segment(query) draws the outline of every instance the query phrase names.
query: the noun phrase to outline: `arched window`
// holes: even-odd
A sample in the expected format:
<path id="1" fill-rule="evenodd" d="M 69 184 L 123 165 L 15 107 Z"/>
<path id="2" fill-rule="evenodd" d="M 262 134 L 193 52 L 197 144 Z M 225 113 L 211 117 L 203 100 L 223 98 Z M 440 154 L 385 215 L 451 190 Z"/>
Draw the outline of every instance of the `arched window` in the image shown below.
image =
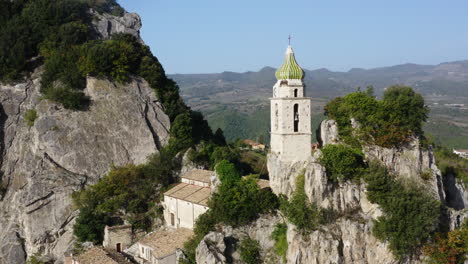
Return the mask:
<path id="1" fill-rule="evenodd" d="M 293 113 L 294 125 L 294 132 L 298 132 L 299 124 L 299 117 L 298 108 L 298 104 L 294 104 L 293 111 L 294 115 Z"/>
<path id="2" fill-rule="evenodd" d="M 295 89 L 294 92 L 294 97 L 298 97 L 298 89 Z"/>

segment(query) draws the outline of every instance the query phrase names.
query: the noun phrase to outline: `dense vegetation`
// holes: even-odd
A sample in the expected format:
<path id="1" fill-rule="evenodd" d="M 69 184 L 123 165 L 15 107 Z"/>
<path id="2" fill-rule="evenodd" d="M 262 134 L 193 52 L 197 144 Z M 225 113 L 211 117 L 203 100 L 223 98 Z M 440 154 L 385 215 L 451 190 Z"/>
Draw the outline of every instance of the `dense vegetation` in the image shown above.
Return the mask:
<path id="1" fill-rule="evenodd" d="M 74 227 L 74 233 L 80 241 L 91 241 L 99 244 L 103 238 L 103 231 L 105 225 L 119 224 L 123 220 L 127 220 L 137 229 L 149 231 L 153 222 L 154 218 L 160 214 L 160 208 L 156 204 L 159 200 L 159 192 L 173 182 L 175 178 L 174 174 L 178 166 L 173 157 L 166 149 L 163 149 L 160 154 L 156 154 L 151 157 L 147 163 L 140 166 L 130 165 L 113 169 L 96 184 L 73 194 L 74 205 L 81 210 Z"/>
<path id="2" fill-rule="evenodd" d="M 325 167 L 328 178 L 332 181 L 336 182 L 340 180 L 359 179 L 364 172 L 365 165 L 363 159 L 361 151 L 343 144 L 339 144 L 335 145 L 328 144 L 322 148 L 322 155 L 318 161 Z"/>
<path id="3" fill-rule="evenodd" d="M 247 264 L 256 264 L 260 263 L 260 245 L 258 241 L 249 237 L 241 241 L 239 247 L 240 257 L 243 262 Z"/>
<path id="4" fill-rule="evenodd" d="M 285 262 L 288 247 L 287 236 L 287 225 L 284 223 L 277 223 L 271 235 L 272 238 L 275 242 L 274 246 L 275 252 L 278 256 L 282 257 Z"/>
<path id="5" fill-rule="evenodd" d="M 85 41 L 93 35 L 88 26 L 92 18 L 91 14 L 87 13 L 89 8 L 93 8 L 98 11 L 103 12 L 113 12 L 117 15 L 122 14 L 122 10 L 115 0 L 106 0 L 102 1 L 92 0 L 85 0 L 81 1 L 71 0 L 38 0 L 34 1 L 28 0 L 17 0 L 13 1 L 0 1 L 0 80 L 5 81 L 10 81 L 17 80 L 29 72 L 37 65 L 35 60 L 30 59 L 39 55 L 40 46 L 45 42 L 58 41 L 54 44 L 61 45 L 73 45 L 80 41 Z"/>
<path id="6" fill-rule="evenodd" d="M 327 171 L 327 175 L 332 181 L 341 180 L 356 180 L 363 179 L 367 184 L 367 197 L 370 202 L 378 204 L 385 214 L 378 218 L 375 222 L 373 230 L 373 234 L 378 238 L 384 241 L 388 241 L 390 249 L 400 258 L 409 258 L 420 253 L 421 248 L 429 241 L 437 230 L 441 213 L 441 206 L 440 202 L 436 200 L 415 184 L 405 185 L 388 172 L 386 168 L 375 160 L 368 165 L 363 162 L 362 153 L 348 146 L 342 145 L 328 145 L 323 148 L 321 160 Z"/>
<path id="7" fill-rule="evenodd" d="M 289 200 L 284 196 L 280 196 L 280 210 L 289 221 L 295 225 L 299 232 L 303 234 L 307 234 L 312 231 L 316 230 L 320 223 L 321 218 L 321 214 L 319 208 L 315 204 L 310 202 L 305 192 L 305 178 L 304 173 L 302 173 L 296 177 L 296 188 L 294 192 Z"/>
<path id="8" fill-rule="evenodd" d="M 376 220 L 373 230 L 374 235 L 381 240 L 388 241 L 390 249 L 400 258 L 410 257 L 419 253 L 421 248 L 432 236 L 438 227 L 441 210 L 441 204 L 424 191 L 416 186 L 406 187 L 387 171 L 385 167 L 376 162 L 372 162 L 369 167 L 369 171 L 364 178 L 367 184 L 367 196 L 370 202 L 378 204 L 385 214 Z"/>
<path id="9" fill-rule="evenodd" d="M 459 264 L 463 263 L 467 259 L 468 253 L 468 220 L 466 220 L 460 228 L 453 230 L 445 234 L 438 234 L 436 241 L 431 245 L 426 246 L 424 249 L 425 254 L 429 255 L 431 259 L 431 263 L 438 264 Z"/>
<path id="10" fill-rule="evenodd" d="M 278 208 L 279 204 L 276 196 L 267 189 L 259 189 L 256 181 L 257 177 L 253 175 L 241 178 L 234 164 L 222 160 L 216 168 L 216 170 L 221 180 L 221 184 L 218 187 L 217 192 L 213 194 L 208 203 L 210 209 L 197 219 L 194 231 L 195 234 L 193 238 L 185 244 L 184 251 L 188 257 L 185 263 L 195 263 L 195 249 L 203 237 L 210 231 L 215 229 L 216 224 L 222 224 L 234 226 L 238 226 L 246 224 L 256 219 L 260 214 L 270 212 Z"/>
<path id="11" fill-rule="evenodd" d="M 428 110 L 421 95 L 414 92 L 410 87 L 392 86 L 385 91 L 382 100 L 376 100 L 372 93 L 373 88 L 368 88 L 367 92 L 358 91 L 335 99 L 328 103 L 325 107 L 325 114 L 330 118 L 336 120 L 338 124 L 340 137 L 347 143 L 356 146 L 363 142 L 370 144 L 375 144 L 384 147 L 397 147 L 403 145 L 411 140 L 413 136 L 419 137 L 423 136 L 422 125 L 427 119 Z M 354 130 L 351 121 L 353 118 L 358 122 L 357 126 Z"/>

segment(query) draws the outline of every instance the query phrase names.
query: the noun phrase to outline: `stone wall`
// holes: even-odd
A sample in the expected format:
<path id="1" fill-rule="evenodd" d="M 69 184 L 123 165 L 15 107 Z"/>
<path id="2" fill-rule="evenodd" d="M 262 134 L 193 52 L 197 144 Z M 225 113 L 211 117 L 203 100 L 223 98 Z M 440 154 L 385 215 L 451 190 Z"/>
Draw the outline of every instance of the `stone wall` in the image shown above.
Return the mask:
<path id="1" fill-rule="evenodd" d="M 104 230 L 104 234 L 103 247 L 111 249 L 118 251 L 122 251 L 128 248 L 132 243 L 133 236 L 132 229 L 132 225 L 126 225 L 114 226 L 110 227 L 106 225 Z"/>

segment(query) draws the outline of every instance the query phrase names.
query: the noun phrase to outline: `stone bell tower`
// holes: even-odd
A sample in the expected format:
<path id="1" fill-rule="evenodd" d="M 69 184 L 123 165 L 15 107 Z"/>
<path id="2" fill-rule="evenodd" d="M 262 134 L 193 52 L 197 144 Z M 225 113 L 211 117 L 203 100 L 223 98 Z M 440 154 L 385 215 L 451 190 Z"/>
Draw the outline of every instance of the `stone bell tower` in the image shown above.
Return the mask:
<path id="1" fill-rule="evenodd" d="M 271 99 L 271 152 L 277 154 L 281 160 L 290 161 L 303 161 L 308 159 L 311 155 L 311 98 L 305 97 L 303 80 L 304 76 L 304 72 L 297 63 L 291 46 L 288 46 L 284 63 L 276 72 L 277 81 L 273 88 L 273 96 Z"/>

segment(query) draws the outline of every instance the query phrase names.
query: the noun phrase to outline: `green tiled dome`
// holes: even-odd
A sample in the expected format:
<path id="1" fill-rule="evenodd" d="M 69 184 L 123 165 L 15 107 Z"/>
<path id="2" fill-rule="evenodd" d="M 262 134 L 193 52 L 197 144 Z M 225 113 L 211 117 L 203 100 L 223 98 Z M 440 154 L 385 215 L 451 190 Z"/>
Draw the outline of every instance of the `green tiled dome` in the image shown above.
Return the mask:
<path id="1" fill-rule="evenodd" d="M 279 80 L 290 79 L 303 79 L 304 77 L 304 72 L 300 66 L 297 63 L 295 59 L 293 50 L 292 49 L 289 45 L 286 52 L 286 56 L 285 61 L 281 67 L 277 70 L 275 74 L 277 79 Z"/>

